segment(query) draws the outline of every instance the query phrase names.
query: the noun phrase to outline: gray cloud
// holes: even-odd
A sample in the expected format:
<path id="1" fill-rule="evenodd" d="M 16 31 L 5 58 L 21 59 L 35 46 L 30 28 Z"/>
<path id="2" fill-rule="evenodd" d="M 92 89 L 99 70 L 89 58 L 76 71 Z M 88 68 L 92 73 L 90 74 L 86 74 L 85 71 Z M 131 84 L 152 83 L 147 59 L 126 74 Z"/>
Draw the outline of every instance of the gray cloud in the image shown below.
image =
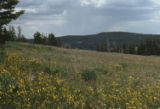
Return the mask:
<path id="1" fill-rule="evenodd" d="M 157 2 L 157 0 L 20 0 L 20 3 L 17 8 L 26 10 L 26 13 L 17 20 L 11 23 L 13 24 L 22 26 L 23 31 L 26 37 L 31 37 L 37 31 L 47 33 L 54 32 L 57 36 L 61 35 L 74 34 L 89 34 L 107 31 L 121 31 L 119 30 L 126 31 L 138 32 L 149 33 L 158 33 L 158 29 L 156 29 L 159 25 L 156 23 L 160 23 L 160 20 L 158 20 L 160 17 L 160 2 Z"/>

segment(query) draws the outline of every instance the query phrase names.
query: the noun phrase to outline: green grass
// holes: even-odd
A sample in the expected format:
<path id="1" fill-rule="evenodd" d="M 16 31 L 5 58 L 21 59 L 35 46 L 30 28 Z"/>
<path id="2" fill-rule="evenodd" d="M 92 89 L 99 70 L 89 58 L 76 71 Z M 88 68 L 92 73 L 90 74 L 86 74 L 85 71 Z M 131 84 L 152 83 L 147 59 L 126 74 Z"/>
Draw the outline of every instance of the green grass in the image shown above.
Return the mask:
<path id="1" fill-rule="evenodd" d="M 92 51 L 80 50 L 76 50 L 60 48 L 53 47 L 49 46 L 37 45 L 25 43 L 8 42 L 6 46 L 6 51 L 9 52 L 15 52 L 23 55 L 23 56 L 39 58 L 40 60 L 45 62 L 46 65 L 55 62 L 57 66 L 61 66 L 63 68 L 68 72 L 74 73 L 75 72 L 80 72 L 86 69 L 104 68 L 112 70 L 112 68 L 111 67 L 117 64 L 120 64 L 123 68 L 123 72 L 159 72 L 160 70 L 160 57 L 158 56 L 146 56 L 130 55 L 126 54 L 110 53 L 103 53 Z"/>
<path id="2" fill-rule="evenodd" d="M 6 67 L 10 65 L 15 67 L 8 67 L 13 70 L 9 71 L 11 72 L 15 70 L 16 64 L 21 65 L 20 72 L 23 71 L 26 76 L 31 77 L 35 77 L 35 81 L 40 74 L 38 73 L 43 72 L 52 77 L 58 74 L 58 77 L 63 80 L 65 80 L 65 85 L 70 88 L 75 88 L 76 90 L 80 89 L 80 93 L 84 96 L 85 100 L 84 100 L 86 108 L 90 104 L 95 108 L 100 108 L 96 106 L 102 105 L 102 107 L 120 107 L 125 108 L 129 105 L 134 107 L 135 106 L 139 107 L 138 105 L 143 108 L 148 107 L 156 107 L 160 106 L 157 102 L 160 102 L 160 93 L 159 95 L 160 85 L 159 81 L 160 79 L 160 56 L 143 56 L 133 55 L 114 53 L 105 53 L 93 51 L 70 49 L 59 48 L 48 46 L 25 43 L 8 42 L 5 49 L 8 54 L 13 53 L 20 54 L 20 57 L 17 57 L 18 61 L 15 59 L 11 64 L 8 58 L 7 60 L 8 64 L 4 64 Z M 32 63 L 26 64 L 25 62 L 20 64 L 17 62 L 21 62 L 21 54 L 25 58 L 36 58 L 36 63 Z M 95 93 L 91 93 L 93 89 Z M 103 103 L 109 104 L 105 106 Z M 85 91 L 90 90 L 90 93 Z M 1 64 L 2 68 L 3 68 L 3 63 Z M 32 79 L 30 82 L 32 85 Z M 42 88 L 47 86 L 44 85 Z M 85 78 L 87 75 L 87 79 Z M 91 73 L 94 72 L 94 74 Z"/>
<path id="3" fill-rule="evenodd" d="M 127 74 L 128 75 L 136 73 L 137 74 L 142 77 L 146 75 L 147 74 L 149 74 L 157 79 L 158 76 L 159 78 L 160 70 L 160 57 L 158 56 L 147 56 L 131 55 L 127 54 L 111 53 L 105 53 L 93 51 L 70 49 L 58 48 L 50 46 L 38 45 L 34 44 L 22 43 L 12 42 L 8 42 L 6 45 L 6 51 L 10 53 L 11 52 L 15 52 L 25 57 L 33 57 L 39 60 L 40 63 L 44 63 L 41 66 L 41 68 L 37 68 L 37 70 L 44 71 L 42 70 L 46 68 L 44 67 L 50 67 L 52 68 L 53 63 L 55 68 L 56 67 L 62 71 L 65 72 L 63 76 L 69 80 L 71 80 L 71 83 L 75 84 L 82 84 L 80 83 L 79 82 L 80 77 L 75 74 L 82 73 L 86 70 L 93 70 L 97 71 L 99 75 L 98 76 L 97 84 L 102 83 L 106 80 L 107 77 L 108 81 L 110 78 L 113 79 L 112 76 L 116 74 L 118 72 L 123 72 L 123 74 Z"/>

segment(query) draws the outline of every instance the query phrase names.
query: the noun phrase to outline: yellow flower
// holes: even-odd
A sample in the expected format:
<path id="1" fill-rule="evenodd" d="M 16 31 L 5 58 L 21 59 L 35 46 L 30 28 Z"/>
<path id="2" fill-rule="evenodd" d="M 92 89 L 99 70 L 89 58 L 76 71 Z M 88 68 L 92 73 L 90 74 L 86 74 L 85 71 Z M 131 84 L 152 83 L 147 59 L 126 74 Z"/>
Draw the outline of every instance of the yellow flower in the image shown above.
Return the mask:
<path id="1" fill-rule="evenodd" d="M 157 100 L 157 97 L 154 97 L 154 100 Z"/>

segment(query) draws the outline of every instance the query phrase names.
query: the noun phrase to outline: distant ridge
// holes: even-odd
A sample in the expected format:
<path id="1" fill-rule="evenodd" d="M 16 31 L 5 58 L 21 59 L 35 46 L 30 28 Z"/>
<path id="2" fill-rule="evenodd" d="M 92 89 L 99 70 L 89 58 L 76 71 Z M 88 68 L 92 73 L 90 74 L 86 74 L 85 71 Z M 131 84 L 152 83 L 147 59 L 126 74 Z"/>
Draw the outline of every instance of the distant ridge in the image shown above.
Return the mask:
<path id="1" fill-rule="evenodd" d="M 100 32 L 102 33 L 87 35 L 71 35 L 63 36 L 59 37 L 61 41 L 61 42 L 64 46 L 66 44 L 71 46 L 71 48 L 83 49 L 90 50 L 96 50 L 97 46 L 100 44 L 102 44 L 106 42 L 107 41 L 109 41 L 111 47 L 112 46 L 114 42 L 115 43 L 118 45 L 122 45 L 123 43 L 128 44 L 138 44 L 142 41 L 148 38 L 159 39 L 160 39 L 160 34 L 143 34 L 139 33 L 123 32 Z"/>

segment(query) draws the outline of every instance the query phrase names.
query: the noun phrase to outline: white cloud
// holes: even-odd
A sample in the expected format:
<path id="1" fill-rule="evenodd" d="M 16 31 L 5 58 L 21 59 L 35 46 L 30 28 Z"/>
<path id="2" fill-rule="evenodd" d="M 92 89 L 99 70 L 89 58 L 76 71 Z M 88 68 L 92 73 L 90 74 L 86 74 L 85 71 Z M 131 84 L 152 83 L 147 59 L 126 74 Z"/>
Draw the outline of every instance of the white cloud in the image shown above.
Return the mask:
<path id="1" fill-rule="evenodd" d="M 81 2 L 81 6 L 92 5 L 94 5 L 96 7 L 100 7 L 106 4 L 106 0 L 82 0 Z"/>
<path id="2" fill-rule="evenodd" d="M 108 31 L 129 31 L 140 32 L 140 31 L 148 33 L 149 32 L 153 32 L 160 31 L 156 28 L 160 28 L 160 25 L 158 25 L 160 16 L 160 0 L 20 0 L 20 4 L 18 6 L 17 10 L 24 9 L 26 10 L 25 14 L 12 23 L 16 25 L 16 24 L 21 25 L 24 32 L 27 37 L 32 37 L 33 33 L 37 31 L 44 32 L 53 32 L 57 35 L 78 34 L 89 34 Z"/>
<path id="3" fill-rule="evenodd" d="M 16 11 L 25 10 L 25 13 L 37 13 L 38 11 L 36 9 L 32 8 L 33 9 L 29 8 L 24 8 L 18 7 L 20 8 L 16 8 Z"/>
<path id="4" fill-rule="evenodd" d="M 152 1 L 158 5 L 160 5 L 160 0 L 150 0 Z"/>

